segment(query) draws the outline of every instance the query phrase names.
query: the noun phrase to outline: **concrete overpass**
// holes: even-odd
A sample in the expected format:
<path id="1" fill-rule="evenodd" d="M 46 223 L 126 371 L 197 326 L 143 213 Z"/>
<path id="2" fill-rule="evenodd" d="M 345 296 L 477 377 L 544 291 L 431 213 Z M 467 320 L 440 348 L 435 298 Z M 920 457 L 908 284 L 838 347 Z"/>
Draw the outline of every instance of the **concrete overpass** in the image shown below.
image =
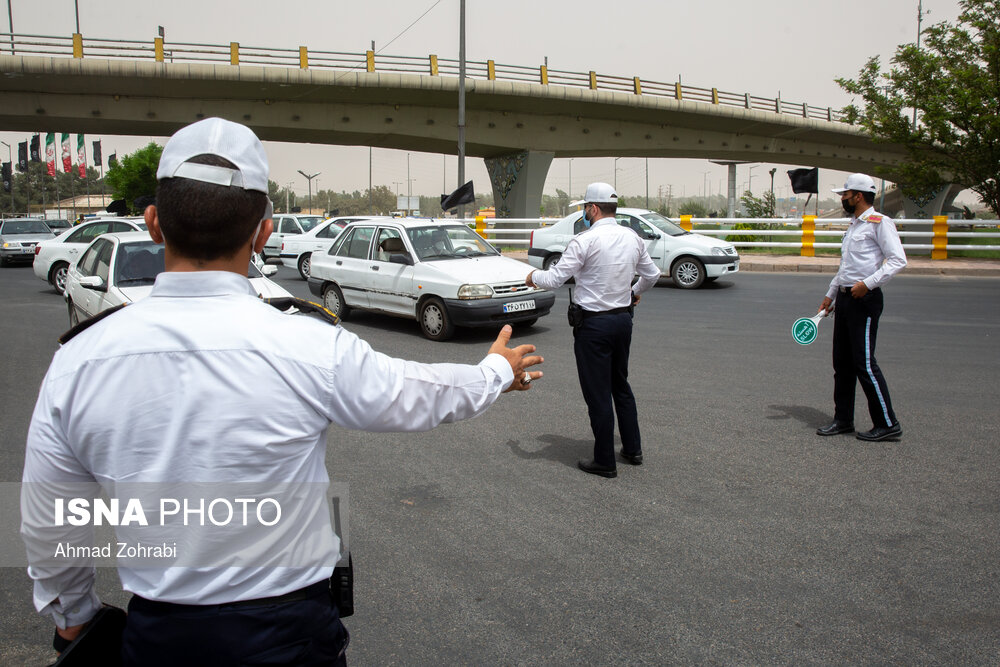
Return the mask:
<path id="1" fill-rule="evenodd" d="M 246 123 L 264 140 L 370 146 L 452 154 L 456 152 L 458 78 L 427 74 L 223 64 L 151 62 L 138 60 L 0 55 L 0 129 L 11 130 L 165 136 L 202 117 L 219 116 Z M 645 93 L 638 77 L 631 92 L 547 83 L 543 67 L 543 82 L 467 78 L 467 155 L 485 158 L 499 209 L 516 218 L 537 212 L 548 167 L 554 156 L 676 157 L 773 162 L 851 171 L 872 171 L 875 166 L 893 166 L 906 157 L 899 147 L 873 144 L 860 129 L 842 122 L 812 117 L 816 108 L 801 104 L 802 115 L 790 115 L 778 100 L 772 110 L 755 109 L 748 94 L 745 106 L 719 103 L 724 94 L 711 88 L 709 101 L 686 100 L 678 83 L 675 95 Z"/>

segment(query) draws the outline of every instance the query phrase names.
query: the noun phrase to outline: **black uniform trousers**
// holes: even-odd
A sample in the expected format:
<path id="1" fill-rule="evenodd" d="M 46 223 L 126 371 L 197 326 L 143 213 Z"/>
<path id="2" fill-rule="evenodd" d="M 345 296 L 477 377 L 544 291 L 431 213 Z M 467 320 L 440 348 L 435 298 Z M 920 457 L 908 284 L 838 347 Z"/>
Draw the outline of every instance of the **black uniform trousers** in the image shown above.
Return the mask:
<path id="1" fill-rule="evenodd" d="M 628 381 L 628 366 L 632 329 L 632 315 L 626 312 L 588 316 L 579 327 L 574 328 L 574 348 L 581 389 L 588 408 L 591 425 L 595 440 L 594 451 L 594 462 L 602 466 L 615 467 L 614 430 L 616 412 L 624 452 L 628 454 L 641 454 L 641 443 L 635 399 Z"/>
<path id="2" fill-rule="evenodd" d="M 186 605 L 157 602 L 134 596 L 129 604 L 122 651 L 123 663 L 126 667 L 184 667 L 295 666 L 346 665 L 345 653 L 349 638 L 330 596 L 328 580 L 302 589 L 301 599 L 285 602 L 256 601 L 217 605 Z"/>
<path id="3" fill-rule="evenodd" d="M 857 300 L 847 291 L 839 289 L 836 296 L 833 341 L 833 350 L 835 419 L 846 422 L 853 422 L 856 383 L 860 383 L 866 395 L 870 414 L 875 427 L 888 427 L 897 423 L 892 407 L 887 384 L 875 358 L 875 349 L 879 319 L 883 309 L 883 295 L 880 288 L 876 288 Z"/>

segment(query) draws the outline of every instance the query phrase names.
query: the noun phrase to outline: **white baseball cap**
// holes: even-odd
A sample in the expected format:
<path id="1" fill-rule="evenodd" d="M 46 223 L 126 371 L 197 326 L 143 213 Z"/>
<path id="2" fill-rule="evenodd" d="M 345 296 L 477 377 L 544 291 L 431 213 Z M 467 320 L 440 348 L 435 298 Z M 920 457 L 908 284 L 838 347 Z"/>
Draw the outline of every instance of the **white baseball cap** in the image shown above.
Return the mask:
<path id="1" fill-rule="evenodd" d="M 846 191 L 850 190 L 858 192 L 867 192 L 876 193 L 876 186 L 874 181 L 870 176 L 860 173 L 856 173 L 850 175 L 847 179 L 843 188 L 836 189 L 832 189 L 833 193 L 841 194 Z"/>
<path id="2" fill-rule="evenodd" d="M 586 203 L 618 203 L 618 196 L 613 187 L 607 183 L 597 182 L 591 184 L 587 187 L 583 201 Z"/>
<path id="3" fill-rule="evenodd" d="M 207 118 L 180 129 L 168 140 L 162 153 L 157 171 L 157 180 L 168 178 L 184 178 L 229 187 L 239 187 L 268 194 L 269 165 L 263 145 L 254 133 L 246 126 L 219 118 Z M 233 163 L 237 169 L 188 162 L 194 157 L 206 154 L 219 156 Z"/>

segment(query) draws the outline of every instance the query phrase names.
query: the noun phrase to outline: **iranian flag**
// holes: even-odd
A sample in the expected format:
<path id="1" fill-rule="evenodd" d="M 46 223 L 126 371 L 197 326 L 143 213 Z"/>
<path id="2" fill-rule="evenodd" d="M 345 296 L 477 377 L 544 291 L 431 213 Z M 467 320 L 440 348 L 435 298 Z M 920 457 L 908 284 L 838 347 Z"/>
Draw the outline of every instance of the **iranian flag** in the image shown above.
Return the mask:
<path id="1" fill-rule="evenodd" d="M 77 155 L 79 178 L 86 179 L 86 157 L 85 150 L 84 135 L 78 134 L 77 149 Z"/>
<path id="2" fill-rule="evenodd" d="M 64 172 L 69 173 L 72 168 L 72 164 L 70 140 L 70 135 L 67 133 L 63 133 L 61 140 L 61 153 Z"/>
<path id="3" fill-rule="evenodd" d="M 55 176 L 55 133 L 47 133 L 46 135 L 45 154 L 48 174 L 51 178 Z"/>

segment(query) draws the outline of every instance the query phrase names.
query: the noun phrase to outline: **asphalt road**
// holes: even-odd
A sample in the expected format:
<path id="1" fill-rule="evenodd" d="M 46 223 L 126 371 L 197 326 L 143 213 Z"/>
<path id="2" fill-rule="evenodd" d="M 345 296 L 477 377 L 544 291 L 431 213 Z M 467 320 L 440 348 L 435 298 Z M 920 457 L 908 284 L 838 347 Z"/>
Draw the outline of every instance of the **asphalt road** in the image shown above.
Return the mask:
<path id="1" fill-rule="evenodd" d="M 794 318 L 815 313 L 830 277 L 804 274 L 742 274 L 691 293 L 663 284 L 645 294 L 636 317 L 631 369 L 644 437 L 645 466 L 622 466 L 615 481 L 583 475 L 574 466 L 591 448 L 588 420 L 577 382 L 562 290 L 553 313 L 515 340 L 532 341 L 546 358 L 544 378 L 528 393 L 504 396 L 484 417 L 421 434 L 369 434 L 331 428 L 327 461 L 332 478 L 349 483 L 357 614 L 345 622 L 353 635 L 348 658 L 355 664 L 544 663 L 997 665 L 1000 661 L 1000 418 L 996 377 L 1000 376 L 1000 279 L 901 276 L 888 285 L 878 353 L 905 435 L 900 443 L 866 444 L 850 436 L 818 438 L 813 431 L 832 416 L 831 321 L 822 322 L 817 343 L 799 347 L 789 336 Z M 1 387 L 0 481 L 19 480 L 25 436 L 37 388 L 68 319 L 63 301 L 25 268 L 0 268 Z M 51 659 L 49 622 L 33 613 L 30 581 L 21 569 L 0 569 L 0 664 L 44 664 Z M 344 324 L 384 352 L 424 361 L 478 361 L 495 334 L 467 330 L 445 345 L 424 340 L 413 322 L 361 313 Z M 97 585 L 103 598 L 121 605 L 127 603 L 113 570 L 101 569 Z M 293 271 L 281 269 L 278 280 L 296 295 L 309 295 Z M 858 427 L 869 428 L 863 394 L 858 391 Z"/>

